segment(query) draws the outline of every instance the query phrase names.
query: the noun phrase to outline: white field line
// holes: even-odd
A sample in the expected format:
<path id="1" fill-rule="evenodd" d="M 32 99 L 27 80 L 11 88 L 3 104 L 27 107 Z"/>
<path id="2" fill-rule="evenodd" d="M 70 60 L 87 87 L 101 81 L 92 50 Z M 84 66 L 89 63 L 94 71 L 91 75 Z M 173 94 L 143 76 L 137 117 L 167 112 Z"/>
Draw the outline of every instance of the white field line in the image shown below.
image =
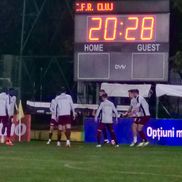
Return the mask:
<path id="1" fill-rule="evenodd" d="M 171 174 L 167 174 L 151 173 L 143 172 L 127 171 L 118 171 L 114 170 L 116 171 L 106 171 L 108 172 L 102 171 L 102 173 L 104 173 L 109 174 L 107 173 L 115 174 L 113 173 L 117 174 L 132 175 L 138 175 L 153 176 L 158 176 L 169 177 L 178 178 L 182 179 L 182 175 L 175 174 L 169 175 Z M 89 172 L 93 170 L 89 168 L 90 169 L 88 169 L 84 167 L 80 167 L 76 166 L 66 163 L 65 165 L 64 163 L 64 167 L 71 169 L 84 171 L 88 171 Z"/>

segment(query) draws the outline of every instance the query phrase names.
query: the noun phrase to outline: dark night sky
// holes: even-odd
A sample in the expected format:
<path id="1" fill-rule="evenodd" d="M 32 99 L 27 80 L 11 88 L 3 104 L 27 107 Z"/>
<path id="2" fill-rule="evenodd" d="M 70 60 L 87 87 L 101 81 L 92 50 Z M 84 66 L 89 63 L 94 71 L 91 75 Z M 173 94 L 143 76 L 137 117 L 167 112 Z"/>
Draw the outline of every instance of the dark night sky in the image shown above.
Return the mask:
<path id="1" fill-rule="evenodd" d="M 34 28 L 30 38 L 26 46 L 24 51 L 24 55 L 65 55 L 69 56 L 69 62 L 67 58 L 65 59 L 59 60 L 59 64 L 64 68 L 64 73 L 66 77 L 68 84 L 71 89 L 74 87 L 73 74 L 73 55 L 74 21 L 66 4 L 64 0 L 47 0 L 44 8 L 39 18 L 37 23 Z M 22 18 L 23 0 L 0 0 L 0 56 L 4 54 L 8 54 L 19 55 L 20 45 Z M 39 60 L 33 59 L 26 62 L 29 73 L 23 72 L 23 96 L 25 100 L 34 97 L 38 101 L 40 94 L 40 68 L 43 68 L 43 71 L 45 71 L 51 60 Z M 170 48 L 171 56 L 175 55 L 178 50 L 182 50 L 182 12 L 180 13 L 178 9 L 173 7 L 173 5 L 171 2 L 171 13 Z M 60 71 L 55 63 L 47 72 L 49 73 L 44 79 L 42 83 L 43 85 L 43 97 L 47 98 L 47 96 L 59 89 L 61 83 L 65 84 L 65 79 L 60 73 Z M 27 32 L 29 31 L 34 18 L 35 18 L 35 8 L 33 4 L 33 0 L 27 0 L 27 11 L 25 25 L 25 36 L 27 36 Z M 43 0 L 37 0 L 39 8 Z M 57 88 L 50 87 L 53 81 Z M 72 0 L 69 7 L 72 7 L 74 0 Z M 33 88 L 33 81 L 35 84 L 35 88 Z M 32 80 L 28 79 L 31 77 Z M 49 82 L 47 85 L 47 80 Z"/>
<path id="2" fill-rule="evenodd" d="M 70 55 L 72 50 L 73 34 L 73 27 L 74 23 L 72 18 L 68 10 L 64 1 L 56 0 L 52 1 L 48 0 L 33 31 L 28 43 L 25 49 L 24 53 L 26 54 L 57 55 L 65 53 Z M 11 0 L 1 0 L 0 3 L 0 54 L 19 54 L 21 30 L 22 14 L 23 0 L 17 0 L 13 1 Z M 25 28 L 25 35 L 27 35 L 28 30 L 30 30 L 32 21 L 33 23 L 35 9 L 32 1 L 27 1 L 27 10 Z M 38 1 L 41 4 L 42 0 Z"/>
<path id="3" fill-rule="evenodd" d="M 179 12 L 179 10 L 175 8 L 174 9 L 172 5 L 171 6 L 171 13 L 170 30 L 170 47 L 171 55 L 174 55 L 178 50 L 182 50 L 182 22 L 181 24 L 182 16 L 182 12 Z"/>

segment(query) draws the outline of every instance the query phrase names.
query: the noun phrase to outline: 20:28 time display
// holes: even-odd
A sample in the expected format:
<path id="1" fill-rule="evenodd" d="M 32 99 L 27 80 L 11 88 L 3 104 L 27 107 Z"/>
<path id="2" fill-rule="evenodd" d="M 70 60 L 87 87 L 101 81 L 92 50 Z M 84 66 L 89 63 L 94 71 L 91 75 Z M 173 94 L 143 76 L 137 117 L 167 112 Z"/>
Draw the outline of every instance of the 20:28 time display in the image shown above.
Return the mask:
<path id="1" fill-rule="evenodd" d="M 156 21 L 156 17 L 154 16 L 138 15 L 140 16 L 117 15 L 115 16 L 88 16 L 88 27 L 87 40 L 90 42 L 145 42 L 149 41 L 151 42 L 155 41 Z"/>

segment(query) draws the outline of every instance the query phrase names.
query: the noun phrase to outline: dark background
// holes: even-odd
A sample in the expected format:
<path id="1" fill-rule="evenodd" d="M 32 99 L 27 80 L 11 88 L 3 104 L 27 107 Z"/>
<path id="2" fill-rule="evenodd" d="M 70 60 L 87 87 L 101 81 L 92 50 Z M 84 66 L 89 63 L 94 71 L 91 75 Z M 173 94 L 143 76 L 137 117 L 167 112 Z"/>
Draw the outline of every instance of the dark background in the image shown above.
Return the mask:
<path id="1" fill-rule="evenodd" d="M 77 95 L 76 90 L 76 84 L 73 79 L 73 63 L 74 41 L 74 15 L 73 6 L 74 0 L 26 0 L 26 7 L 25 22 L 24 37 L 25 41 L 33 25 L 33 28 L 23 50 L 23 59 L 21 84 L 22 86 L 22 98 L 24 102 L 28 99 L 33 100 L 49 101 L 59 90 L 63 84 L 73 96 L 75 101 Z M 23 9 L 23 0 L 0 0 L 0 56 L 7 54 L 16 56 L 20 55 L 21 34 Z M 170 5 L 171 12 L 170 31 L 170 56 L 172 61 L 170 63 L 170 69 L 175 68 L 174 59 L 176 53 L 182 50 L 182 5 L 181 0 L 171 0 Z M 11 76 L 13 78 L 18 76 L 18 70 L 15 70 Z M 18 88 L 19 86 L 18 78 L 16 82 L 13 86 Z M 13 64 L 14 69 L 19 63 L 14 60 Z M 37 17 L 37 22 L 33 22 Z"/>

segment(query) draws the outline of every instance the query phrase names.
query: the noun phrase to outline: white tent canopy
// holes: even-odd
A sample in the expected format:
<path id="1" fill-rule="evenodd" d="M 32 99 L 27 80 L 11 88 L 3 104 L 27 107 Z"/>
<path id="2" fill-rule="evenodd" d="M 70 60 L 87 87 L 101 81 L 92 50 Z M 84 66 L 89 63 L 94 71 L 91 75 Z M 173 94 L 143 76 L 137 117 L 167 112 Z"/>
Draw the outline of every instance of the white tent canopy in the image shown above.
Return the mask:
<path id="1" fill-rule="evenodd" d="M 108 96 L 113 97 L 128 97 L 128 90 L 133 89 L 138 89 L 140 93 L 140 95 L 144 97 L 148 97 L 150 89 L 151 89 L 151 84 L 145 84 L 141 85 L 135 84 L 114 84 L 106 83 L 102 83 L 101 85 L 101 89 L 105 90 L 108 95 Z"/>
<path id="2" fill-rule="evenodd" d="M 182 86 L 176 85 L 171 85 L 161 84 L 157 84 L 156 89 L 156 96 L 158 97 L 165 96 L 163 95 L 178 97 L 182 97 Z"/>

